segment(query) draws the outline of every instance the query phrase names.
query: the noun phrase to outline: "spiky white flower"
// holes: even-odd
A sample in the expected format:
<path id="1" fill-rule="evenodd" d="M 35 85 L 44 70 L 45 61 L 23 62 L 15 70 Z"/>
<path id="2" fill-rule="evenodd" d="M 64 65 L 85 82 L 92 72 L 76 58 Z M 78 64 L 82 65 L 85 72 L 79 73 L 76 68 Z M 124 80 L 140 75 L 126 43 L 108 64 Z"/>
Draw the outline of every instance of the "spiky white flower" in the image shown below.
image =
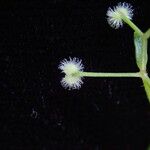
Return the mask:
<path id="1" fill-rule="evenodd" d="M 121 16 L 124 16 L 129 19 L 132 20 L 133 14 L 133 10 L 131 5 L 125 2 L 121 3 L 122 2 L 118 3 L 118 5 L 113 7 L 113 9 L 109 7 L 106 15 L 108 16 L 107 20 L 111 27 L 116 28 L 114 29 L 118 29 L 118 28 L 123 26 L 123 17 Z"/>
<path id="2" fill-rule="evenodd" d="M 58 68 L 63 72 L 61 73 L 65 73 L 65 76 L 61 81 L 62 86 L 67 89 L 68 88 L 69 90 L 74 89 L 78 89 L 82 86 L 80 85 L 83 84 L 82 77 L 78 75 L 78 71 L 79 72 L 83 71 L 84 67 L 82 63 L 82 60 L 77 59 L 79 58 L 74 57 L 73 59 L 69 57 L 69 60 L 65 59 L 62 61 L 61 62 Z"/>

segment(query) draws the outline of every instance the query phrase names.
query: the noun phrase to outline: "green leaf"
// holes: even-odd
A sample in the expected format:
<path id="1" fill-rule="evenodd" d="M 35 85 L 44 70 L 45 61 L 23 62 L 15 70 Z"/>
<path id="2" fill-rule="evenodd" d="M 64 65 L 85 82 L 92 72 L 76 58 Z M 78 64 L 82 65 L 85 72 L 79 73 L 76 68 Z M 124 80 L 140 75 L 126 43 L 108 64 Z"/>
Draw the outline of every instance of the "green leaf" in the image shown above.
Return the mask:
<path id="1" fill-rule="evenodd" d="M 135 31 L 134 33 L 134 38 L 135 52 L 137 66 L 140 68 L 142 68 L 142 40 L 141 36 L 139 36 Z"/>

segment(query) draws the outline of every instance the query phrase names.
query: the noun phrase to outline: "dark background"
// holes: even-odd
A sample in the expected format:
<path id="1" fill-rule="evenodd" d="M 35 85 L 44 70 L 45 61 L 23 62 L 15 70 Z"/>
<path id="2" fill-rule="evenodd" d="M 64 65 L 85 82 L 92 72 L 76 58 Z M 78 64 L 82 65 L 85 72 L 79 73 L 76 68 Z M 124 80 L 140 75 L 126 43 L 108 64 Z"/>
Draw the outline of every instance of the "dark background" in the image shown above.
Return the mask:
<path id="1" fill-rule="evenodd" d="M 83 1 L 75 0 L 50 0 L 44 1 L 38 0 L 24 1 L 26 0 L 10 1 L 1 1 L 0 2 L 0 96 L 0 132 L 1 137 L 0 142 L 0 149 L 3 150 L 35 150 L 117 150 L 146 150 L 150 141 L 150 105 L 146 97 L 142 83 L 140 79 L 130 78 L 85 78 L 83 86 L 80 90 L 74 90 L 70 91 L 66 90 L 60 85 L 60 81 L 63 76 L 57 68 L 61 60 L 70 56 L 82 59 L 86 71 L 117 72 L 130 72 L 138 71 L 135 61 L 133 38 L 133 31 L 126 25 L 121 29 L 115 30 L 108 25 L 106 18 L 107 7 L 116 5 L 119 1 L 92 0 Z M 150 17 L 148 1 L 138 0 L 129 1 L 134 7 L 134 22 L 140 27 L 142 31 L 146 31 L 150 26 Z M 150 69 L 150 62 L 147 67 Z"/>

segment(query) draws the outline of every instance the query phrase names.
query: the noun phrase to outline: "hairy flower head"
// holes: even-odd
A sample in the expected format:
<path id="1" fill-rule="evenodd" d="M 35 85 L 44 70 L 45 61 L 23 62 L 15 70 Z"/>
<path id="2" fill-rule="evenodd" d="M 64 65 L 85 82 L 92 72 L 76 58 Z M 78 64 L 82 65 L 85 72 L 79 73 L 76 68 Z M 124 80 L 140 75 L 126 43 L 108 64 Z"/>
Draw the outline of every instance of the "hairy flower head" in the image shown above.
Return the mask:
<path id="1" fill-rule="evenodd" d="M 118 5 L 113 7 L 113 9 L 109 7 L 106 15 L 108 16 L 107 20 L 111 27 L 116 28 L 114 29 L 118 29 L 118 28 L 123 26 L 123 16 L 131 20 L 132 20 L 133 14 L 133 10 L 131 5 L 125 2 L 121 3 L 122 2 L 118 3 Z"/>
<path id="2" fill-rule="evenodd" d="M 67 89 L 68 87 L 69 91 L 71 89 L 78 89 L 82 86 L 80 85 L 83 84 L 82 77 L 77 74 L 82 71 L 83 71 L 84 67 L 82 63 L 82 60 L 79 59 L 75 57 L 73 59 L 69 57 L 69 60 L 65 59 L 62 61 L 61 62 L 58 68 L 63 72 L 61 73 L 65 73 L 65 76 L 61 81 L 62 86 Z"/>

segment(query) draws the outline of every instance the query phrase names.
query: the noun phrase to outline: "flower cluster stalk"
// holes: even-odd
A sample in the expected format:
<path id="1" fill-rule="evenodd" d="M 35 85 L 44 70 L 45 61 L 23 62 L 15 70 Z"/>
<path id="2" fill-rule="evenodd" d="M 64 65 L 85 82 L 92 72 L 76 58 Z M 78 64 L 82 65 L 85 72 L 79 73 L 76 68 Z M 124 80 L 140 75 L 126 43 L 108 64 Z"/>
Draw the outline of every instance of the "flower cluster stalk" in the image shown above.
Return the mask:
<path id="1" fill-rule="evenodd" d="M 140 73 L 139 72 L 135 73 L 108 73 L 98 72 L 100 73 L 94 72 L 80 72 L 79 71 L 78 76 L 87 77 L 140 77 Z"/>
<path id="2" fill-rule="evenodd" d="M 122 18 L 124 22 L 130 26 L 133 30 L 141 36 L 143 35 L 143 33 L 133 22 L 124 15 L 122 13 Z"/>

